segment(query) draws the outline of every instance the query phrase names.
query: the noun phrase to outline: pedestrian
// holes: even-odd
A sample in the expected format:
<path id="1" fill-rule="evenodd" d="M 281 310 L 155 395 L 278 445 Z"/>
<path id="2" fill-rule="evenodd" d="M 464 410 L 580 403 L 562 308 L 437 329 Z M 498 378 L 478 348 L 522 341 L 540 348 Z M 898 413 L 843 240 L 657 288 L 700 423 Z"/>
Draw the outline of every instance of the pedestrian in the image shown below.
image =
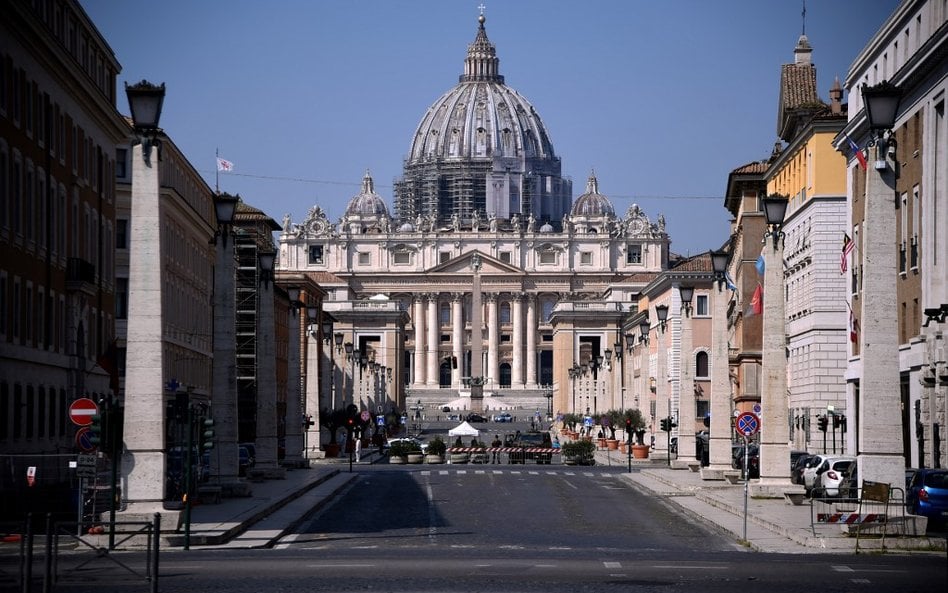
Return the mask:
<path id="1" fill-rule="evenodd" d="M 491 442 L 492 454 L 492 463 L 499 463 L 499 449 L 502 445 L 499 435 L 495 435 L 495 439 Z"/>
<path id="2" fill-rule="evenodd" d="M 359 462 L 361 458 L 361 443 L 362 439 L 354 434 L 355 462 Z"/>

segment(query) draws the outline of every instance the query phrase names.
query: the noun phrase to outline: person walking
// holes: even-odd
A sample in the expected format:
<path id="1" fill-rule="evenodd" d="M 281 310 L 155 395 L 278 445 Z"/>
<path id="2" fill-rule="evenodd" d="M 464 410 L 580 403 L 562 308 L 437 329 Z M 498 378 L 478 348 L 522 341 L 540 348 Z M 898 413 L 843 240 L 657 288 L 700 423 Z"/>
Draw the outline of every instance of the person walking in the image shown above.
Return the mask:
<path id="1" fill-rule="evenodd" d="M 498 463 L 500 454 L 498 450 L 502 445 L 499 435 L 495 435 L 495 439 L 491 442 L 492 454 L 492 463 Z"/>

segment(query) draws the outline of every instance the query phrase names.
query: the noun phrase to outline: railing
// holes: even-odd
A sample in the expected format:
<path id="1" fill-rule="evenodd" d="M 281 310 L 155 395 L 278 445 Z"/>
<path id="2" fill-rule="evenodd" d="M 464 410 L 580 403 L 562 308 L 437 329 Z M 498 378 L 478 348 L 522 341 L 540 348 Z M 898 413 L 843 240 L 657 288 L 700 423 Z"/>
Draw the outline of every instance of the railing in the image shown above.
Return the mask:
<path id="1" fill-rule="evenodd" d="M 864 481 L 860 491 L 849 493 L 845 487 L 839 488 L 839 496 L 829 496 L 823 488 L 814 488 L 811 492 L 811 530 L 814 536 L 818 536 L 817 528 L 829 526 L 835 529 L 847 528 L 856 534 L 856 551 L 858 552 L 860 534 L 865 533 L 875 535 L 881 533 L 884 549 L 885 535 L 894 531 L 896 536 L 906 536 L 906 522 L 904 489 L 892 488 L 889 484 Z"/>

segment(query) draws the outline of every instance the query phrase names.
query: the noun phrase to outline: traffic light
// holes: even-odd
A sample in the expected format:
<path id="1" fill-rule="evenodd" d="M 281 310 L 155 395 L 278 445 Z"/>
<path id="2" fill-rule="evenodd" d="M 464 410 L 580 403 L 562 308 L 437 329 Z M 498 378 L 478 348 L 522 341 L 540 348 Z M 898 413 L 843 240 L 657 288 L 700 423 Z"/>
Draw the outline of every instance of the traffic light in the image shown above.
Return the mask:
<path id="1" fill-rule="evenodd" d="M 834 414 L 832 415 L 833 423 L 833 427 L 834 429 L 838 429 L 840 427 L 841 423 L 841 419 L 840 415 Z"/>
<path id="2" fill-rule="evenodd" d="M 101 414 L 97 413 L 91 416 L 91 422 L 89 426 L 89 440 L 92 445 L 97 446 L 103 441 L 103 418 Z"/>
<path id="3" fill-rule="evenodd" d="M 826 432 L 828 425 L 828 418 L 824 415 L 820 415 L 822 416 L 818 416 L 818 429 L 823 432 Z"/>
<path id="4" fill-rule="evenodd" d="M 666 432 L 670 431 L 670 427 L 669 425 L 670 423 L 668 418 L 661 418 L 660 421 L 660 427 L 661 431 L 665 431 Z"/>
<path id="5" fill-rule="evenodd" d="M 211 418 L 205 418 L 203 421 L 203 430 L 201 442 L 202 450 L 206 452 L 214 448 L 215 431 L 214 427 L 215 421 Z"/>
<path id="6" fill-rule="evenodd" d="M 304 419 L 304 426 L 314 426 L 315 422 L 312 415 L 306 415 Z"/>

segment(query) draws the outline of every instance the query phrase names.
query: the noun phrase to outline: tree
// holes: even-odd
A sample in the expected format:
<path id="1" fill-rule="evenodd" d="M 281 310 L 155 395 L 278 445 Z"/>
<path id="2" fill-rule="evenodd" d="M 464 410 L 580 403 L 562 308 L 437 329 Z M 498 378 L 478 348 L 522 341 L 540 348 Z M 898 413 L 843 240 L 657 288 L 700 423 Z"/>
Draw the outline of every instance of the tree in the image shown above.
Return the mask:
<path id="1" fill-rule="evenodd" d="M 330 434 L 330 439 L 329 444 L 337 444 L 337 438 L 336 434 L 339 429 L 346 426 L 347 415 L 345 409 L 339 409 L 331 411 L 325 407 L 320 414 L 320 425 L 328 430 Z"/>
<path id="2" fill-rule="evenodd" d="M 644 438 L 646 423 L 644 418 L 640 410 L 636 408 L 637 409 L 628 409 L 622 412 L 622 418 L 621 422 L 627 426 L 636 437 L 636 443 L 640 445 L 644 444 Z"/>

